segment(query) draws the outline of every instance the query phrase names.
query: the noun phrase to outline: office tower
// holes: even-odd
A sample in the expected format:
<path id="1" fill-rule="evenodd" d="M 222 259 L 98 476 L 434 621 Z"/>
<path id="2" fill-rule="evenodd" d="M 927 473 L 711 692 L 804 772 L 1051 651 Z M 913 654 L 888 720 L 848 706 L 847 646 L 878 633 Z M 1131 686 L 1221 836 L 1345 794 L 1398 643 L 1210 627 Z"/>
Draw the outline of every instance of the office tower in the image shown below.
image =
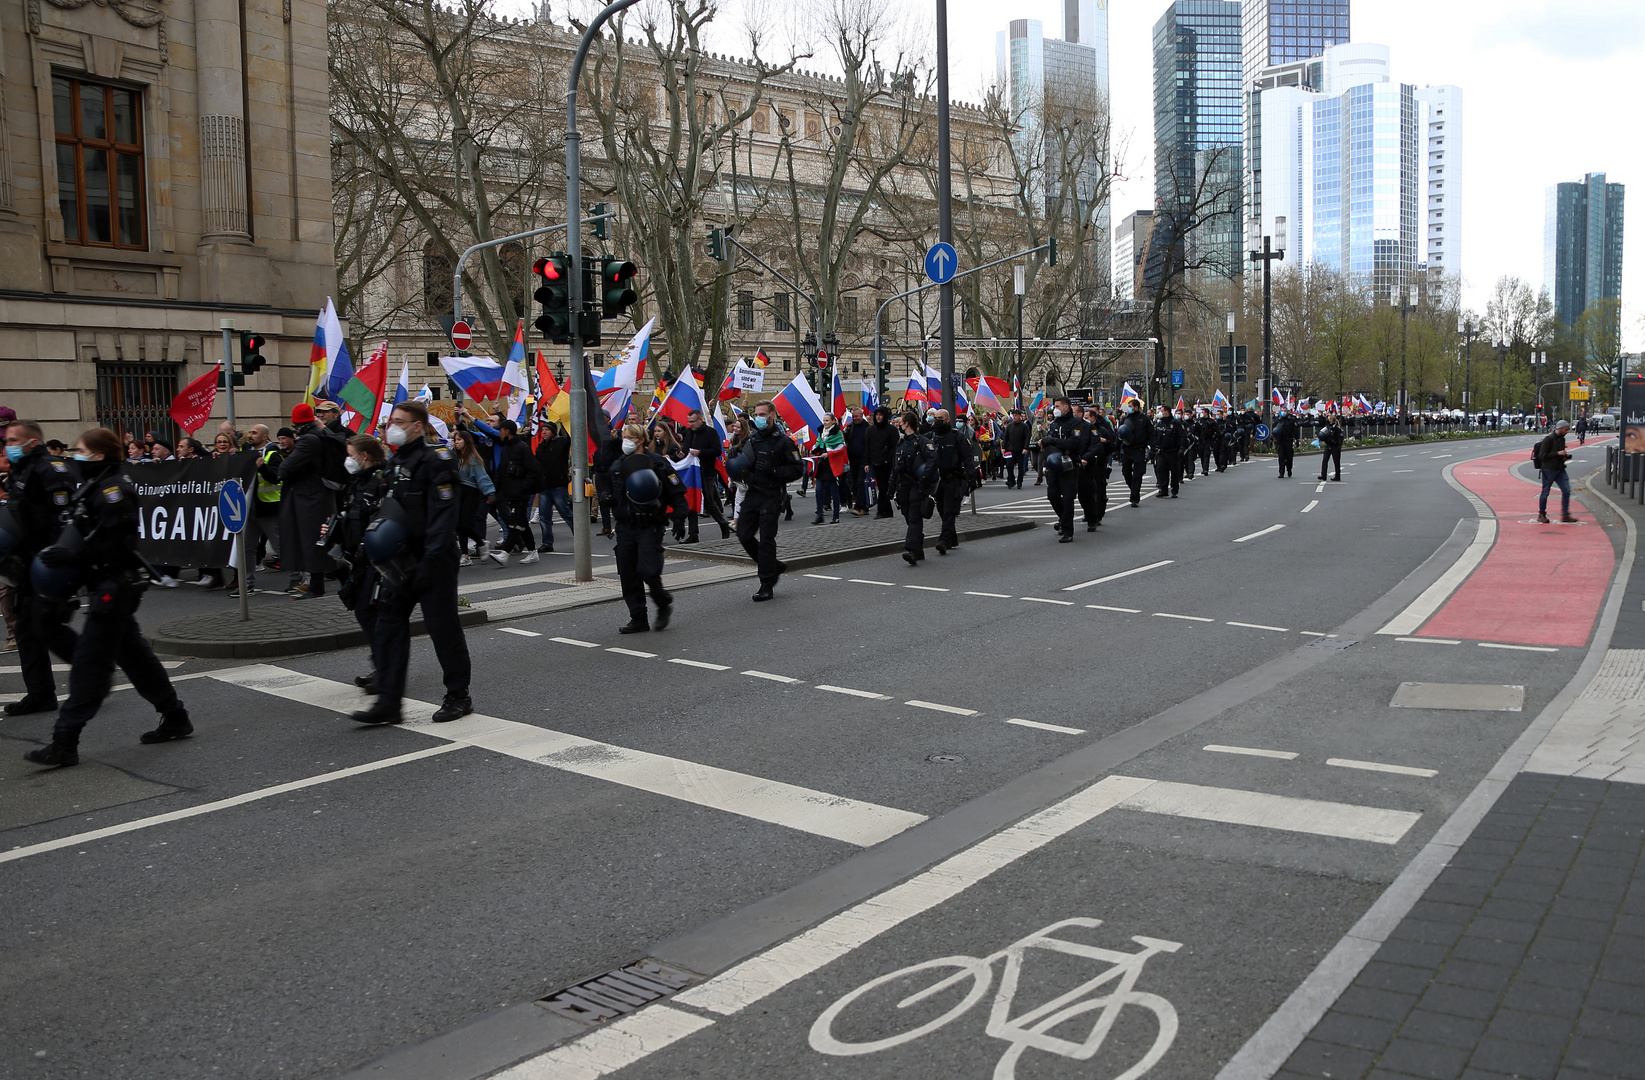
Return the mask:
<path id="1" fill-rule="evenodd" d="M 1241 7 L 1238 0 L 1176 0 L 1156 22 L 1153 33 L 1156 208 L 1172 222 L 1186 221 L 1196 201 L 1201 202 L 1190 239 L 1189 261 L 1204 264 L 1207 271 L 1231 278 L 1240 275 L 1243 264 L 1243 218 L 1241 192 L 1242 63 L 1241 50 Z M 1208 205 L 1203 204 L 1207 194 L 1216 196 Z"/>
<path id="2" fill-rule="evenodd" d="M 1430 274 L 1459 276 L 1462 271 L 1461 202 L 1463 161 L 1464 116 L 1462 90 L 1456 86 L 1442 85 L 1419 88 L 1415 93 L 1422 158 L 1419 164 L 1421 237 L 1418 264 Z"/>
<path id="3" fill-rule="evenodd" d="M 1548 188 L 1545 227 L 1544 286 L 1551 294 L 1558 322 L 1570 328 L 1581 314 L 1602 299 L 1619 299 L 1622 273 L 1624 209 L 1624 184 L 1607 183 L 1605 173 L 1590 173 L 1580 182 L 1559 183 Z"/>
<path id="4" fill-rule="evenodd" d="M 1124 301 L 1142 299 L 1146 292 L 1143 280 L 1143 274 L 1153 223 L 1153 211 L 1141 210 L 1127 216 L 1115 229 L 1113 250 L 1114 256 L 1114 295 L 1117 300 Z"/>

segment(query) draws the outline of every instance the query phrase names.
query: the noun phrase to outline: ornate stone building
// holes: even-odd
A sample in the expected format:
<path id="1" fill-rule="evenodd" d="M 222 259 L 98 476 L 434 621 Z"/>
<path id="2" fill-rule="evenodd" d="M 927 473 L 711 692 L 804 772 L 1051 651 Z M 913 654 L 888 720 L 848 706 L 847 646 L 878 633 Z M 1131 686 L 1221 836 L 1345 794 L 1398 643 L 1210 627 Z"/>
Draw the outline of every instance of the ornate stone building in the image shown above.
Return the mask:
<path id="1" fill-rule="evenodd" d="M 172 430 L 166 411 L 176 391 L 221 358 L 220 319 L 267 336 L 266 365 L 236 397 L 239 418 L 271 419 L 287 412 L 305 388 L 316 313 L 335 288 L 324 0 L 0 0 L 0 400 L 67 441 L 92 423 L 128 430 Z"/>

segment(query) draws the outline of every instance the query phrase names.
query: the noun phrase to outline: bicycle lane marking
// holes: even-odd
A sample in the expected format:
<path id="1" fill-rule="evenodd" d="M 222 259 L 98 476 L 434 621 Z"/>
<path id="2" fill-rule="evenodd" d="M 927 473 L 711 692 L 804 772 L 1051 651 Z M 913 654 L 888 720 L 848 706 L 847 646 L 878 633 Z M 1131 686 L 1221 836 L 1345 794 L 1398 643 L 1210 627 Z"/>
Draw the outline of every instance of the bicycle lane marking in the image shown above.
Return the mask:
<path id="1" fill-rule="evenodd" d="M 914 916 L 941 905 L 1014 862 L 1148 789 L 1155 781 L 1111 775 L 951 857 L 911 879 L 878 894 L 676 996 L 671 1002 L 729 1017 L 849 953 Z M 497 1073 L 496 1080 L 592 1080 L 638 1061 L 714 1022 L 659 1003 L 645 1008 L 622 1021 Z"/>

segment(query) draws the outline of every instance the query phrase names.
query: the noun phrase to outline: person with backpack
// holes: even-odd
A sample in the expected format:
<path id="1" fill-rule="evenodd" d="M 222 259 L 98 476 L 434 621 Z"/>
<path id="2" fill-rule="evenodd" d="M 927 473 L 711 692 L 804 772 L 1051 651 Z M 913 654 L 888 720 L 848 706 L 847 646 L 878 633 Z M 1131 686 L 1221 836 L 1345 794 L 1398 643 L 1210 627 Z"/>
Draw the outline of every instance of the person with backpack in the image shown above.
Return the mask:
<path id="1" fill-rule="evenodd" d="M 611 505 L 615 527 L 615 559 L 624 600 L 630 613 L 630 621 L 618 629 L 622 635 L 666 629 L 672 616 L 672 597 L 661 580 L 665 554 L 662 537 L 672 515 L 675 522 L 683 521 L 687 512 L 685 486 L 665 456 L 647 449 L 646 431 L 640 424 L 629 424 L 622 430 L 621 455 L 609 470 L 611 481 L 602 495 Z M 657 608 L 655 620 L 648 620 L 647 590 Z"/>
<path id="2" fill-rule="evenodd" d="M 1578 520 L 1570 513 L 1571 486 L 1567 472 L 1567 463 L 1572 456 L 1566 449 L 1565 436 L 1570 427 L 1569 423 L 1563 419 L 1554 424 L 1554 430 L 1533 447 L 1532 464 L 1540 471 L 1541 485 L 1537 522 L 1548 524 L 1547 505 L 1550 488 L 1556 484 L 1560 488 L 1562 500 L 1562 511 L 1560 521 L 1564 523 L 1574 523 Z"/>
<path id="3" fill-rule="evenodd" d="M 1334 464 L 1335 475 L 1330 478 L 1332 482 L 1341 482 L 1341 452 L 1344 440 L 1344 433 L 1334 414 L 1327 413 L 1323 419 L 1317 435 L 1322 451 L 1321 473 L 1318 479 L 1323 482 L 1328 479 L 1327 474 Z"/>

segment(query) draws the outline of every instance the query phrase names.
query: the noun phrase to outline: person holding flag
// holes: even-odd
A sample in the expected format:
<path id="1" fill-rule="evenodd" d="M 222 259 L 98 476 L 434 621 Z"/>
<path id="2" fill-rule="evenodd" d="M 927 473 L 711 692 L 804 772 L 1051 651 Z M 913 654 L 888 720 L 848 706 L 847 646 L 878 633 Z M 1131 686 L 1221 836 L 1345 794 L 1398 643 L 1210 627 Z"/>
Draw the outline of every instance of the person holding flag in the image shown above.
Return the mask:
<path id="1" fill-rule="evenodd" d="M 621 635 L 666 629 L 671 619 L 673 598 L 661 581 L 665 555 L 662 537 L 671 516 L 677 524 L 687 514 L 686 487 L 666 457 L 646 450 L 647 436 L 644 427 L 631 423 L 622 429 L 621 455 L 609 469 L 611 479 L 603 496 L 610 504 L 615 527 L 615 559 L 624 600 L 631 616 L 628 623 L 618 628 Z M 654 622 L 648 619 L 647 589 L 657 609 Z"/>
<path id="2" fill-rule="evenodd" d="M 720 481 L 724 467 L 722 462 L 723 446 L 722 437 L 714 427 L 708 424 L 701 409 L 690 409 L 687 413 L 688 427 L 681 432 L 682 447 L 701 470 L 701 507 L 690 507 L 685 520 L 686 536 L 682 543 L 691 544 L 700 543 L 699 522 L 701 516 L 707 516 L 720 526 L 722 540 L 731 537 L 731 528 L 725 517 L 720 492 Z"/>
<path id="3" fill-rule="evenodd" d="M 738 455 L 726 464 L 731 477 L 746 487 L 739 499 L 737 535 L 744 549 L 757 564 L 760 586 L 753 598 L 756 602 L 771 600 L 785 565 L 777 559 L 776 538 L 779 517 L 787 495 L 787 484 L 800 478 L 805 470 L 794 444 L 784 433 L 778 417 L 778 407 L 771 402 L 758 402 L 749 416 L 751 432 Z M 814 411 L 813 419 L 820 427 L 822 409 L 807 386 L 803 388 L 811 401 L 801 403 Z M 803 386 L 803 374 L 795 380 Z"/>

